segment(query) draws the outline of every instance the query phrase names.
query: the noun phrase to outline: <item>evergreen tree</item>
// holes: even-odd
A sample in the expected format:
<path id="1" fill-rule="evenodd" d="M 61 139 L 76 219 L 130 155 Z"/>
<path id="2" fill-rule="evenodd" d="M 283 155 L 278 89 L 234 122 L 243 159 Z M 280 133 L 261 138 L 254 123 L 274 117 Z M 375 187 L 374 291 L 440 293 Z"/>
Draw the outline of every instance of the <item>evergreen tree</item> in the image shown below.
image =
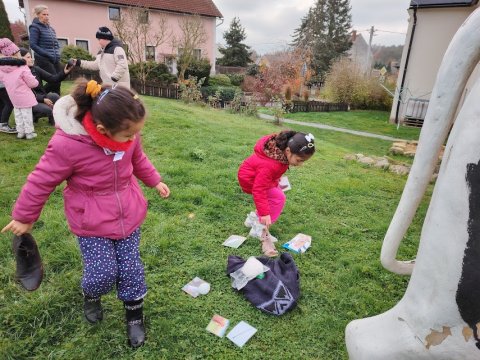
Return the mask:
<path id="1" fill-rule="evenodd" d="M 325 76 L 334 60 L 342 56 L 350 49 L 351 45 L 349 33 L 351 26 L 351 8 L 348 0 L 317 0 L 314 6 L 310 8 L 308 14 L 302 19 L 300 27 L 296 29 L 292 36 L 294 46 L 303 48 L 311 54 L 310 65 L 316 76 L 316 81 L 322 82 Z"/>
<path id="2" fill-rule="evenodd" d="M 223 54 L 222 58 L 218 59 L 218 64 L 226 66 L 239 66 L 244 67 L 252 62 L 250 58 L 251 52 L 249 51 L 250 47 L 242 43 L 246 38 L 245 29 L 241 26 L 239 18 L 235 17 L 232 21 L 228 30 L 224 32 L 223 36 L 227 43 L 227 47 L 219 50 Z"/>
<path id="3" fill-rule="evenodd" d="M 10 26 L 10 22 L 8 18 L 5 8 L 3 0 L 0 4 L 0 38 L 8 38 L 13 41 L 13 37 Z"/>

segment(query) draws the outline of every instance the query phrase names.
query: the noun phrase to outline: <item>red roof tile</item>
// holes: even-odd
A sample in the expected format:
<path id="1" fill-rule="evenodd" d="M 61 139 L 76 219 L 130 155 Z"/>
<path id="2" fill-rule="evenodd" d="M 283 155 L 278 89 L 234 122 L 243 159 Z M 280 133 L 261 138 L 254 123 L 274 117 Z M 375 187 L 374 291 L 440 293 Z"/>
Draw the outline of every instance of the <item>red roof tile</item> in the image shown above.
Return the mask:
<path id="1" fill-rule="evenodd" d="M 196 14 L 213 17 L 218 17 L 223 18 L 223 16 L 212 0 L 92 0 L 92 2 L 102 3 L 115 5 L 134 6 L 138 6 L 147 7 L 151 9 L 163 10 L 181 13 Z"/>

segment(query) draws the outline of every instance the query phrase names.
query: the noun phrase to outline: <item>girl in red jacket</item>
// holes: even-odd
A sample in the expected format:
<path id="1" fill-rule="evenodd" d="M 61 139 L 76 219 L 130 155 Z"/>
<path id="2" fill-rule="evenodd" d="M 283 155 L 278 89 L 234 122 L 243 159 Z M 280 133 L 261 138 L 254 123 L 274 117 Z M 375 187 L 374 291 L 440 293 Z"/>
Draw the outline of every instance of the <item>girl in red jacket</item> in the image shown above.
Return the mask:
<path id="1" fill-rule="evenodd" d="M 276 239 L 268 231 L 271 224 L 275 223 L 282 211 L 285 204 L 286 197 L 279 185 L 280 178 L 287 171 L 290 166 L 300 166 L 315 153 L 314 135 L 293 131 L 282 131 L 281 133 L 268 135 L 261 138 L 254 147 L 254 153 L 241 164 L 238 173 L 238 182 L 245 193 L 252 194 L 256 209 L 256 216 L 248 216 L 245 225 L 253 227 L 250 235 L 259 237 L 262 242 L 262 252 L 266 255 L 271 257 L 279 255 L 273 243 Z M 255 232 L 260 226 L 260 233 Z"/>
<path id="2" fill-rule="evenodd" d="M 161 197 L 166 198 L 170 193 L 168 186 L 162 182 L 162 178 L 143 151 L 139 134 L 145 123 L 146 113 L 145 108 L 139 97 L 130 90 L 121 86 L 114 87 L 102 86 L 92 79 L 87 83 L 84 79 L 78 83 L 71 95 L 65 96 L 57 101 L 53 110 L 57 129 L 40 161 L 29 176 L 14 206 L 13 219 L 1 232 L 10 231 L 18 236 L 31 232 L 34 223 L 39 217 L 43 206 L 54 189 L 64 181 L 67 183 L 63 192 L 65 214 L 71 231 L 77 236 L 83 260 L 82 288 L 84 296 L 84 316 L 91 323 L 96 323 L 104 319 L 100 297 L 116 287 L 118 298 L 124 302 L 128 338 L 132 347 L 139 347 L 144 343 L 145 335 L 143 312 L 143 299 L 147 292 L 144 269 L 139 253 L 140 227 L 147 213 L 147 202 L 136 179 L 141 180 L 145 185 L 156 189 Z"/>

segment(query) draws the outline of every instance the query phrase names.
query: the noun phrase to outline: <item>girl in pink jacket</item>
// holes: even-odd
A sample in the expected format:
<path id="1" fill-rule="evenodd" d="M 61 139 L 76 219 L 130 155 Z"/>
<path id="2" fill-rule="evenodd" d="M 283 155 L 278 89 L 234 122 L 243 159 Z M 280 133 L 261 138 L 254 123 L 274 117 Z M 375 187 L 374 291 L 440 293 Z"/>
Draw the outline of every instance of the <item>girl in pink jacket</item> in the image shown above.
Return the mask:
<path id="1" fill-rule="evenodd" d="M 256 213 L 251 213 L 247 218 L 245 225 L 252 228 L 250 235 L 259 237 L 262 242 L 262 251 L 267 256 L 273 257 L 279 255 L 273 243 L 277 240 L 269 234 L 269 226 L 276 222 L 282 211 L 286 200 L 285 194 L 279 185 L 280 178 L 287 171 L 290 166 L 300 166 L 315 153 L 314 135 L 293 131 L 282 131 L 281 133 L 268 135 L 261 138 L 254 147 L 254 153 L 240 164 L 238 175 L 238 180 L 241 187 L 244 192 L 252 195 L 256 208 Z"/>
<path id="2" fill-rule="evenodd" d="M 156 188 L 162 198 L 167 198 L 171 192 L 143 151 L 139 134 L 145 123 L 145 107 L 138 97 L 129 89 L 119 86 L 112 88 L 100 85 L 91 79 L 87 84 L 85 80 L 78 82 L 72 94 L 58 100 L 53 111 L 56 124 L 58 128 L 50 141 L 44 154 L 28 178 L 15 204 L 12 215 L 13 219 L 1 232 L 12 231 L 16 236 L 30 232 L 49 196 L 59 184 L 66 180 L 66 186 L 63 193 L 65 213 L 70 229 L 78 238 L 84 266 L 82 285 L 84 297 L 84 313 L 87 320 L 93 324 L 103 319 L 103 313 L 100 298 L 116 285 L 118 298 L 123 301 L 126 311 L 127 333 L 131 346 L 138 347 L 144 343 L 145 335 L 143 312 L 143 299 L 147 291 L 143 266 L 139 254 L 140 226 L 146 216 L 147 203 L 137 182 L 137 177 L 147 186 Z"/>
<path id="3" fill-rule="evenodd" d="M 27 65 L 17 66 L 14 63 L 10 64 L 6 61 L 14 61 L 21 58 L 20 51 L 18 47 L 8 38 L 2 38 L 0 41 L 0 53 L 5 57 L 0 64 L 0 81 L 4 83 L 8 95 L 14 107 L 14 111 L 17 133 L 17 138 L 21 139 L 25 138 L 29 140 L 34 138 L 38 135 L 34 131 L 32 109 L 33 106 L 37 105 L 37 101 L 32 89 L 38 86 L 38 82 L 31 72 Z"/>

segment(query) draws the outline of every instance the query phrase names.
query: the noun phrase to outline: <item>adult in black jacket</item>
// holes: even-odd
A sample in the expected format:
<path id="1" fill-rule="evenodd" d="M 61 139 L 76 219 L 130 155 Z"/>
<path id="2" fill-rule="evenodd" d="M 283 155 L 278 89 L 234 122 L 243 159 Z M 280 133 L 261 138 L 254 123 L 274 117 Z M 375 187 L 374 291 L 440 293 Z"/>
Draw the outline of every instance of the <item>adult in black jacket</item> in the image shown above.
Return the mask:
<path id="1" fill-rule="evenodd" d="M 38 104 L 32 108 L 33 114 L 33 118 L 35 122 L 42 117 L 48 117 L 50 124 L 54 125 L 54 121 L 52 113 L 54 103 L 61 97 L 56 93 L 47 91 L 43 84 L 43 80 L 49 83 L 59 83 L 64 80 L 72 68 L 67 66 L 60 72 L 52 74 L 39 67 L 34 64 L 32 57 L 28 49 L 20 48 L 20 52 L 22 57 L 26 62 L 35 78 L 38 80 L 39 84 L 36 88 L 32 89 L 36 97 Z"/>

